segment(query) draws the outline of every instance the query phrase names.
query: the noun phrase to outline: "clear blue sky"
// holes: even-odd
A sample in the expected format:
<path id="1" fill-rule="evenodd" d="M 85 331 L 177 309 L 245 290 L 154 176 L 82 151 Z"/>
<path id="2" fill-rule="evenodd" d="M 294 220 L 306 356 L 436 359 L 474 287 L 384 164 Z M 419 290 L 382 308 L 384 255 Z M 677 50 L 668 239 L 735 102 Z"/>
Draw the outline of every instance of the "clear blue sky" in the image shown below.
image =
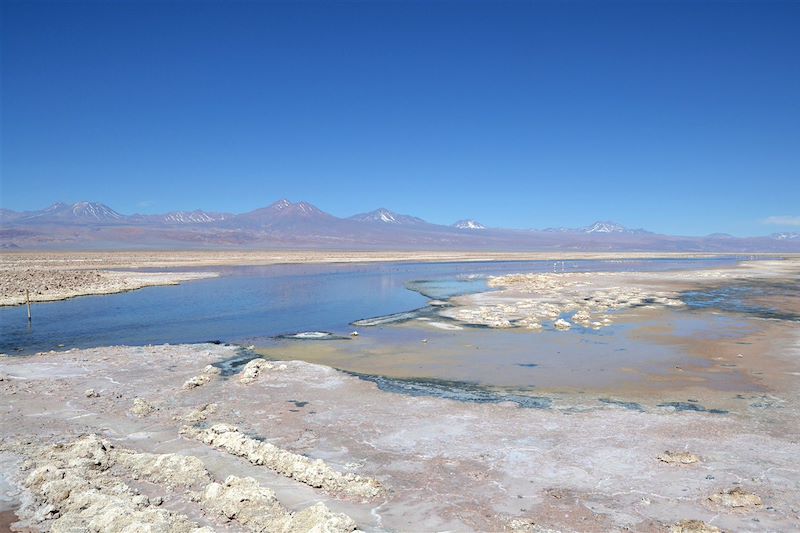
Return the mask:
<path id="1" fill-rule="evenodd" d="M 240 212 L 263 206 L 281 197 L 309 201 L 334 214 L 348 215 L 382 206 L 442 223 L 470 217 L 495 227 L 577 226 L 602 218 L 661 232 L 684 234 L 723 232 L 748 235 L 800 229 L 800 164 L 800 2 L 636 3 L 359 2 L 282 4 L 261 2 L 2 2 L 2 206 L 19 210 L 40 208 L 55 201 L 98 200 L 126 213 L 198 208 Z"/>

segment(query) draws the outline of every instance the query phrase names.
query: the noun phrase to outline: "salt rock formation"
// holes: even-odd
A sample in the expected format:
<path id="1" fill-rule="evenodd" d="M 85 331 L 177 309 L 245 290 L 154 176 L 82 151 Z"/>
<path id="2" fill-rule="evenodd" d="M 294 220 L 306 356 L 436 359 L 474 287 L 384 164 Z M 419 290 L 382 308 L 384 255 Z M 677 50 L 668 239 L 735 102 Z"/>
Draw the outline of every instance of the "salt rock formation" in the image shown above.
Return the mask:
<path id="1" fill-rule="evenodd" d="M 741 509 L 748 509 L 762 506 L 762 501 L 760 496 L 747 492 L 738 486 L 732 489 L 714 494 L 709 497 L 710 501 L 726 507 Z"/>
<path id="2" fill-rule="evenodd" d="M 668 464 L 692 464 L 697 463 L 701 460 L 697 455 L 687 452 L 666 451 L 656 457 L 658 460 Z"/>
<path id="3" fill-rule="evenodd" d="M 670 529 L 670 533 L 721 533 L 721 530 L 715 526 L 707 524 L 700 520 L 684 520 L 673 525 Z"/>
<path id="4" fill-rule="evenodd" d="M 191 428 L 184 428 L 183 433 L 209 445 L 246 459 L 255 465 L 262 465 L 282 475 L 296 480 L 315 488 L 321 488 L 327 492 L 365 500 L 374 498 L 383 492 L 383 486 L 376 480 L 356 475 L 351 473 L 343 474 L 333 469 L 320 460 L 314 460 L 277 447 L 269 443 L 260 441 L 246 435 L 233 426 L 225 424 L 216 424 L 210 428 L 202 430 Z"/>
<path id="5" fill-rule="evenodd" d="M 240 382 L 243 384 L 250 384 L 256 380 L 263 370 L 270 370 L 274 368 L 273 364 L 263 359 L 254 359 L 247 363 L 241 373 Z"/>
<path id="6" fill-rule="evenodd" d="M 557 319 L 553 324 L 554 328 L 558 330 L 567 330 L 571 328 L 571 323 L 563 319 Z"/>
<path id="7" fill-rule="evenodd" d="M 611 317 L 606 313 L 611 310 L 645 307 L 677 306 L 684 305 L 676 293 L 655 291 L 645 287 L 627 286 L 609 286 L 609 282 L 617 281 L 618 273 L 572 273 L 568 274 L 518 274 L 489 278 L 488 285 L 501 291 L 455 299 L 456 306 L 439 309 L 439 315 L 464 323 L 497 328 L 526 327 L 545 321 L 555 321 L 565 313 L 572 313 L 572 323 L 588 328 L 597 329 L 608 326 L 612 323 Z"/>
<path id="8" fill-rule="evenodd" d="M 212 378 L 221 374 L 221 369 L 212 365 L 207 365 L 203 370 L 201 374 L 194 376 L 185 382 L 182 387 L 183 390 L 190 390 L 206 384 L 210 382 Z"/>
<path id="9" fill-rule="evenodd" d="M 55 533 L 71 533 L 77 531 L 99 531 L 116 533 L 169 531 L 179 533 L 211 533 L 209 528 L 201 528 L 183 515 L 155 507 L 146 496 L 141 495 L 109 472 L 115 461 L 113 448 L 110 443 L 94 435 L 88 435 L 69 444 L 46 447 L 25 446 L 20 452 L 30 456 L 23 467 L 31 471 L 23 481 L 23 485 L 31 494 L 17 513 L 24 519 L 37 524 L 40 529 L 47 529 Z"/>
<path id="10" fill-rule="evenodd" d="M 182 486 L 188 487 L 200 483 L 206 483 L 210 481 L 210 477 L 202 461 L 196 457 L 173 454 L 162 454 L 140 453 L 120 450 L 113 454 L 116 463 L 130 471 L 136 479 L 143 478 L 154 483 L 162 484 L 169 487 Z"/>
<path id="11" fill-rule="evenodd" d="M 183 417 L 183 421 L 184 420 L 191 423 L 195 423 L 205 421 L 209 415 L 214 413 L 218 406 L 216 403 L 208 403 L 190 412 L 190 413 Z"/>
<path id="12" fill-rule="evenodd" d="M 139 417 L 144 417 L 149 415 L 153 413 L 156 409 L 152 404 L 141 398 L 135 398 L 132 407 L 129 412 Z"/>
<path id="13" fill-rule="evenodd" d="M 304 533 L 312 531 L 330 533 L 349 533 L 356 529 L 356 523 L 346 515 L 332 512 L 321 502 L 296 513 L 291 513 L 280 504 L 272 490 L 260 486 L 256 480 L 250 477 L 242 478 L 230 476 L 222 483 L 210 483 L 200 497 L 201 504 L 206 511 L 224 516 L 230 520 L 234 520 L 251 531 L 258 532 Z"/>

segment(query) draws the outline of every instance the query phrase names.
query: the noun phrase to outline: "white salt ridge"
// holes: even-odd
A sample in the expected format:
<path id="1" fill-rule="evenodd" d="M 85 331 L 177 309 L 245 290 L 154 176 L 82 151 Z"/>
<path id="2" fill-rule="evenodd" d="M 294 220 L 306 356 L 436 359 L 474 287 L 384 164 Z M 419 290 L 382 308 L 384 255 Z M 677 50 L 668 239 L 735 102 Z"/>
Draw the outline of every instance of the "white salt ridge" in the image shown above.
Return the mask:
<path id="1" fill-rule="evenodd" d="M 306 339 L 316 339 L 332 337 L 334 335 L 327 332 L 315 331 L 310 331 L 306 332 L 301 332 L 294 334 L 285 336 L 289 338 Z"/>
<path id="2" fill-rule="evenodd" d="M 373 326 L 409 320 L 416 318 L 418 314 L 415 312 L 402 312 L 378 317 L 363 319 L 352 322 L 352 325 L 357 326 Z"/>

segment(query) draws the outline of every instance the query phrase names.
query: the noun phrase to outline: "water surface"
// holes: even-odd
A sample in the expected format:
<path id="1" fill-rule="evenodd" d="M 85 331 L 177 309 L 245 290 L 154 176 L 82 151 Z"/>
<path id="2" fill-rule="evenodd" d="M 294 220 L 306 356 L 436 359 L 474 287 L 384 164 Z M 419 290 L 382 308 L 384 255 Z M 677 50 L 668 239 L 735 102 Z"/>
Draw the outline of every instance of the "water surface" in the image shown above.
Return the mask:
<path id="1" fill-rule="evenodd" d="M 29 327 L 23 306 L 0 308 L 0 353 L 25 354 L 55 349 L 125 344 L 191 343 L 212 340 L 236 342 L 306 331 L 327 331 L 342 335 L 349 334 L 352 322 L 361 319 L 409 311 L 426 305 L 428 298 L 441 298 L 486 289 L 485 276 L 520 272 L 585 271 L 653 271 L 733 265 L 737 258 L 678 260 L 668 259 L 597 261 L 559 261 L 443 263 L 413 263 L 284 265 L 206 269 L 220 272 L 222 277 L 188 282 L 176 286 L 152 287 L 117 295 L 85 296 L 59 302 L 33 304 L 33 322 Z"/>

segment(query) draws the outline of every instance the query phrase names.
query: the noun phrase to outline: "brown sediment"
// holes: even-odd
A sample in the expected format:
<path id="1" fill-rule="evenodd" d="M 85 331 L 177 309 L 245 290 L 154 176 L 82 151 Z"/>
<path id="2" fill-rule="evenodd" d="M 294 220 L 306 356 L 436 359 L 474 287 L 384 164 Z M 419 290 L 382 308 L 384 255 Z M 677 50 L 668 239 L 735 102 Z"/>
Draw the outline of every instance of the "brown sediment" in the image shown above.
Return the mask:
<path id="1" fill-rule="evenodd" d="M 14 531 L 26 531 L 23 529 L 16 529 L 12 530 L 12 525 L 19 520 L 15 510 L 9 510 L 5 511 L 0 511 L 0 533 L 4 533 Z"/>

